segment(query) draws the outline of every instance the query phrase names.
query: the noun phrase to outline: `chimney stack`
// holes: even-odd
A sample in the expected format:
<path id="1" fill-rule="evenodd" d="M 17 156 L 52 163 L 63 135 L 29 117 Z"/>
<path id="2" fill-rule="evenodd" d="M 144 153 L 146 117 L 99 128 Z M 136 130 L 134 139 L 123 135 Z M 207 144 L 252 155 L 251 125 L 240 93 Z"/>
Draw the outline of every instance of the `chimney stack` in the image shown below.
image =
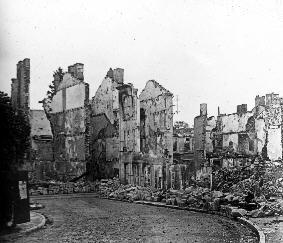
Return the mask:
<path id="1" fill-rule="evenodd" d="M 237 105 L 237 114 L 242 114 L 247 113 L 247 104 L 243 104 L 241 105 Z"/>
<path id="2" fill-rule="evenodd" d="M 206 103 L 202 103 L 201 105 L 200 103 L 200 115 L 203 116 L 207 116 L 207 104 Z"/>
<path id="3" fill-rule="evenodd" d="M 68 73 L 69 73 L 74 77 L 82 81 L 84 80 L 84 74 L 83 76 L 84 68 L 84 64 L 80 63 L 77 63 L 68 67 Z"/>

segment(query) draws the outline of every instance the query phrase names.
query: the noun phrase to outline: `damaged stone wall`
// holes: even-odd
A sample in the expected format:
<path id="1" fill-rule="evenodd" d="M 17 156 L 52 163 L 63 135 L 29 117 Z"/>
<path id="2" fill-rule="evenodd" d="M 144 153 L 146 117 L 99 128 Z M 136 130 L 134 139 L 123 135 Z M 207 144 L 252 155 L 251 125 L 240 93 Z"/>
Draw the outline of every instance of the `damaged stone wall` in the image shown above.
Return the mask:
<path id="1" fill-rule="evenodd" d="M 210 117 L 209 116 L 206 120 L 206 124 L 205 131 L 206 132 L 205 137 L 205 150 L 208 152 L 212 153 L 214 151 L 213 138 L 213 129 L 215 129 L 216 125 L 216 120 L 214 116 Z"/>
<path id="2" fill-rule="evenodd" d="M 124 74 L 124 70 L 120 68 L 114 69 L 110 68 L 91 101 L 91 136 L 90 147 L 91 151 L 90 170 L 92 179 L 101 178 L 113 178 L 113 176 L 118 176 L 119 172 L 119 100 L 117 87 L 123 85 Z"/>
<path id="3" fill-rule="evenodd" d="M 170 167 L 173 174 L 169 174 L 171 182 L 171 187 L 174 189 L 178 189 L 185 188 L 189 183 L 191 178 L 194 174 L 195 169 L 194 168 L 194 129 L 190 128 L 188 124 L 182 121 L 175 121 L 173 128 L 173 163 Z"/>
<path id="4" fill-rule="evenodd" d="M 120 162 L 119 160 L 120 168 L 119 172 L 120 180 L 124 183 L 139 184 L 139 183 L 134 176 L 133 171 L 140 172 L 140 168 L 137 170 L 137 165 L 133 165 L 133 158 L 135 154 L 140 152 L 140 130 L 139 132 L 140 118 L 139 101 L 137 95 L 138 90 L 134 88 L 132 84 L 124 84 L 124 85 L 117 87 L 119 94 L 119 139 L 120 149 L 119 147 L 120 155 Z"/>
<path id="5" fill-rule="evenodd" d="M 47 118 L 45 112 L 42 110 L 31 110 L 30 113 L 31 136 L 32 148 L 36 160 L 47 161 L 52 161 L 53 159 L 52 138 L 52 134 L 51 130 L 50 123 Z"/>
<path id="6" fill-rule="evenodd" d="M 17 65 L 17 78 L 13 78 L 12 80 L 11 89 L 11 96 L 12 106 L 16 109 L 21 109 L 27 112 L 28 113 L 29 112 L 30 102 L 30 89 L 29 91 L 30 83 L 30 59 L 26 58 L 23 60 L 18 62 Z"/>
<path id="7" fill-rule="evenodd" d="M 172 100 L 173 94 L 164 88 L 154 80 L 149 80 L 146 85 L 139 97 L 140 101 L 140 107 L 145 113 L 145 137 L 141 147 L 141 151 L 149 154 L 155 157 L 163 157 L 168 159 L 169 163 L 173 163 L 173 102 Z"/>
<path id="8" fill-rule="evenodd" d="M 140 142 L 141 146 L 141 152 L 148 157 L 147 160 L 151 169 L 151 186 L 159 188 L 170 187 L 174 181 L 174 176 L 169 176 L 175 173 L 174 167 L 170 168 L 173 163 L 173 94 L 157 82 L 154 80 L 149 80 L 139 96 L 140 102 L 141 124 L 141 134 L 142 134 Z"/>
<path id="9" fill-rule="evenodd" d="M 29 173 L 30 180 L 34 180 L 43 179 L 50 176 L 50 171 L 54 171 L 53 164 L 53 153 L 52 134 L 51 130 L 50 123 L 47 118 L 44 110 L 30 110 L 30 59 L 26 58 L 25 59 L 17 63 L 17 78 L 12 78 L 11 91 L 11 96 L 12 106 L 16 109 L 20 109 L 24 111 L 28 120 L 30 124 L 31 129 L 30 138 L 30 147 L 21 169 L 27 170 Z"/>
<path id="10" fill-rule="evenodd" d="M 52 138 L 53 138 L 51 130 L 50 123 L 45 114 L 44 110 L 30 110 L 30 114 L 29 116 L 31 128 L 31 154 L 30 161 L 26 163 L 24 167 L 29 171 L 30 178 L 35 179 L 40 179 L 42 180 L 47 178 L 45 177 L 52 177 L 52 172 L 55 168 L 52 168 L 53 164 L 53 147 Z"/>
<path id="11" fill-rule="evenodd" d="M 239 146 L 240 142 L 244 142 L 246 137 L 248 140 L 249 136 L 246 130 L 246 126 L 248 122 L 249 118 L 253 116 L 253 112 L 248 112 L 244 113 L 237 113 L 226 115 L 219 115 L 217 118 L 219 127 L 217 127 L 217 131 L 219 132 L 222 137 L 222 149 L 231 148 L 235 151 L 239 151 Z M 245 146 L 242 146 L 241 149 L 243 153 L 249 153 L 249 148 Z M 246 136 L 241 136 L 242 140 L 239 141 L 239 135 L 244 133 L 245 135 Z"/>
<path id="12" fill-rule="evenodd" d="M 90 176 L 92 180 L 104 178 L 113 178 L 114 176 L 118 176 L 119 166 L 119 142 L 118 131 L 110 121 L 107 117 L 105 113 L 101 114 L 95 115 L 92 114 L 90 120 L 91 121 L 90 125 L 91 129 L 90 132 L 91 136 L 90 141 L 90 162 L 89 166 Z"/>
<path id="13" fill-rule="evenodd" d="M 259 156 L 274 161 L 282 159 L 282 108 L 281 99 L 278 94 L 271 93 L 264 96 L 256 96 L 255 101 L 255 108 L 251 111 L 247 111 L 247 104 L 237 105 L 237 113 L 227 114 L 218 114 L 216 123 L 212 122 L 211 125 L 211 133 L 204 133 L 204 124 L 208 125 L 208 119 L 203 115 L 195 118 L 195 159 L 199 165 L 202 160 L 206 161 L 211 158 L 218 159 L 222 161 L 220 164 L 225 167 L 237 166 L 244 163 L 243 162 L 250 163 L 255 157 Z M 213 146 L 213 150 L 211 150 L 211 145 Z M 205 140 L 205 146 L 203 143 Z"/>
<path id="14" fill-rule="evenodd" d="M 266 104 L 265 108 L 266 114 L 265 120 L 267 132 L 267 154 L 270 160 L 277 160 L 282 158 L 282 143 L 281 139 L 282 135 L 282 120 L 281 111 L 280 98 L 278 94 L 271 93 L 266 95 Z"/>
<path id="15" fill-rule="evenodd" d="M 108 118 L 112 124 L 117 124 L 119 119 L 118 115 L 119 115 L 118 109 L 119 111 L 118 91 L 116 88 L 122 85 L 123 85 L 123 80 L 124 70 L 120 68 L 117 68 L 113 70 L 110 68 L 102 82 L 98 88 L 91 102 L 91 110 L 93 115 L 101 114 L 105 113 L 105 114 Z"/>
<path id="16" fill-rule="evenodd" d="M 86 163 L 89 157 L 89 115 L 89 85 L 83 81 L 83 64 L 77 63 L 68 67 L 68 73 L 64 74 L 63 79 L 58 86 L 55 94 L 52 99 L 45 99 L 43 104 L 52 128 L 55 166 L 57 173 L 57 179 L 65 180 L 79 176 L 86 172 Z"/>
<path id="17" fill-rule="evenodd" d="M 200 168 L 206 160 L 206 141 L 207 132 L 206 134 L 207 118 L 207 107 L 205 110 L 206 104 L 201 104 L 200 115 L 194 118 L 194 156 L 195 166 L 195 170 L 199 170 Z"/>

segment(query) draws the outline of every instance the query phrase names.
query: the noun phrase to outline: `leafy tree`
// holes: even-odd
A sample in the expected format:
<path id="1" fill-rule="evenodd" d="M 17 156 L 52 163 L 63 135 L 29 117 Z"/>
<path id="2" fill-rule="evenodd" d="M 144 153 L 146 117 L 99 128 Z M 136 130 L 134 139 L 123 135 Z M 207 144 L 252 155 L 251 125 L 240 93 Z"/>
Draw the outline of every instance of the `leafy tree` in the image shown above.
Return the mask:
<path id="1" fill-rule="evenodd" d="M 0 170 L 8 170 L 17 168 L 22 162 L 30 145 L 30 125 L 28 119 L 28 114 L 27 114 L 21 110 L 15 110 L 12 106 L 10 97 L 4 92 L 0 91 L 0 112 L 1 116 L 0 123 L 0 132 L 1 130 L 0 143 L 1 150 L 0 157 Z"/>
<path id="2" fill-rule="evenodd" d="M 11 188 L 12 172 L 16 171 L 23 162 L 27 154 L 28 149 L 30 145 L 30 127 L 28 118 L 28 114 L 23 111 L 19 110 L 15 110 L 12 106 L 10 97 L 4 92 L 0 91 L 0 149 L 1 147 L 0 156 L 0 230 L 5 226 L 7 222 L 11 220 L 12 212 L 12 208 L 13 194 Z"/>
<path id="3" fill-rule="evenodd" d="M 47 95 L 49 99 L 52 99 L 54 95 L 55 95 L 57 91 L 56 89 L 55 76 L 58 76 L 59 78 L 59 84 L 63 79 L 63 77 L 65 73 L 61 67 L 60 67 L 55 71 L 53 72 L 53 76 L 54 78 L 50 85 L 49 86 L 49 90 L 47 91 Z"/>

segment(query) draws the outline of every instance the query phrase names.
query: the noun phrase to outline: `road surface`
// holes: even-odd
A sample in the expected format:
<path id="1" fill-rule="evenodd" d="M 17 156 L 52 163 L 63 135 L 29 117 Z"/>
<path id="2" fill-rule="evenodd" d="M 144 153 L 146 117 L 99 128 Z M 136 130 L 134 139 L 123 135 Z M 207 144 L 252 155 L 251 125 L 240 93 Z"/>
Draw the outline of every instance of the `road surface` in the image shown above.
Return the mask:
<path id="1" fill-rule="evenodd" d="M 100 242 L 206 242 L 257 242 L 255 234 L 243 225 L 222 217 L 193 212 L 156 207 L 124 202 L 114 201 L 98 198 L 94 195 L 85 195 L 80 196 L 76 195 L 60 195 L 53 197 L 36 197 L 31 199 L 45 205 L 45 208 L 37 211 L 47 216 L 49 223 L 42 229 L 24 236 L 14 239 L 13 242 Z"/>

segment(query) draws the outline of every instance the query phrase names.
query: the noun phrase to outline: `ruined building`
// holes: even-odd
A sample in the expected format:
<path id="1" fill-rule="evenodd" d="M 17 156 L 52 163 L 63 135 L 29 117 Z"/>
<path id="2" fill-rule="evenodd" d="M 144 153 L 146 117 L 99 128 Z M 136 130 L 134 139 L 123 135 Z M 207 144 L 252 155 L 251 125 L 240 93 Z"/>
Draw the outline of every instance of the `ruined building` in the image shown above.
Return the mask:
<path id="1" fill-rule="evenodd" d="M 170 176 L 170 167 L 173 163 L 173 114 L 172 93 L 167 90 L 154 80 L 149 80 L 139 96 L 138 97 L 137 91 L 132 84 L 128 84 L 118 87 L 119 93 L 119 110 L 120 118 L 119 127 L 120 149 L 120 180 L 126 183 L 136 184 L 144 186 L 148 185 L 153 187 L 160 188 L 170 187 L 171 183 Z"/>
<path id="2" fill-rule="evenodd" d="M 137 175 L 137 169 L 135 165 L 133 165 L 134 156 L 140 152 L 140 146 L 139 123 L 140 119 L 139 114 L 139 102 L 137 94 L 138 90 L 134 88 L 132 84 L 124 84 L 116 88 L 119 90 L 119 136 L 120 168 L 120 180 L 125 183 L 135 184 L 139 184 L 141 183 L 140 179 Z M 139 173 L 140 176 L 142 173 Z"/>
<path id="3" fill-rule="evenodd" d="M 32 139 L 33 153 L 31 170 L 35 172 L 37 178 L 50 178 L 62 180 L 69 180 L 85 175 L 92 180 L 106 178 L 119 177 L 122 182 L 145 186 L 151 186 L 157 188 L 181 188 L 185 183 L 186 172 L 191 165 L 191 161 L 184 155 L 178 157 L 176 153 L 173 161 L 173 94 L 154 80 L 149 80 L 140 95 L 131 83 L 124 84 L 124 69 L 118 68 L 109 70 L 90 102 L 89 97 L 89 86 L 84 80 L 83 70 L 85 65 L 78 63 L 68 67 L 66 74 L 60 71 L 54 73 L 52 90 L 48 92 L 48 97 L 42 101 L 44 110 L 35 110 L 30 112 L 32 131 Z M 29 95 L 22 95 L 28 99 L 22 102 L 16 90 L 20 90 L 23 85 L 16 85 L 17 81 L 14 80 L 12 85 L 13 103 L 27 104 Z M 185 141 L 192 146 L 192 141 L 188 136 Z"/>
<path id="4" fill-rule="evenodd" d="M 23 167 L 29 171 L 31 176 L 36 178 L 41 179 L 46 175 L 45 171 L 49 171 L 48 167 L 52 167 L 53 156 L 52 141 L 52 135 L 49 121 L 47 119 L 44 110 L 30 110 L 30 59 L 27 58 L 22 61 L 19 61 L 17 65 L 17 78 L 12 78 L 11 91 L 11 95 L 12 105 L 16 110 L 20 110 L 26 113 L 28 119 L 31 127 L 30 142 L 30 150 L 27 156 Z"/>
<path id="5" fill-rule="evenodd" d="M 124 69 L 118 68 L 113 70 L 110 68 L 91 101 L 90 131 L 90 158 L 89 170 L 91 178 L 111 178 L 119 176 L 119 104 L 117 87 L 123 85 L 123 81 Z"/>
<path id="6" fill-rule="evenodd" d="M 194 129 L 189 127 L 187 123 L 181 121 L 177 121 L 174 125 L 173 130 L 173 163 L 175 166 L 175 168 L 178 173 L 176 174 L 180 179 L 175 181 L 180 181 L 181 184 L 179 185 L 175 183 L 175 186 L 180 188 L 187 185 L 190 183 L 190 179 L 194 174 L 195 169 L 194 165 Z"/>
<path id="7" fill-rule="evenodd" d="M 26 167 L 32 174 L 35 178 L 39 179 L 43 179 L 46 177 L 52 177 L 52 174 L 49 172 L 52 171 L 53 165 L 53 151 L 52 140 L 53 138 L 51 130 L 50 123 L 45 114 L 44 110 L 30 110 L 30 114 L 31 136 L 31 155 L 28 168 Z"/>
<path id="8" fill-rule="evenodd" d="M 66 180 L 80 176 L 86 172 L 86 165 L 89 155 L 89 126 L 90 122 L 89 105 L 89 86 L 84 81 L 83 71 L 84 65 L 80 63 L 77 63 L 68 67 L 68 71 L 63 76 L 61 81 L 56 74 L 54 75 L 55 91 L 53 97 L 45 99 L 43 103 L 45 111 L 50 122 L 53 135 L 54 170 L 57 179 Z"/>
<path id="9" fill-rule="evenodd" d="M 218 114 L 217 118 L 207 116 L 207 108 L 206 104 L 201 104 L 200 115 L 196 117 L 194 121 L 195 153 L 195 163 L 198 170 L 205 170 L 211 168 L 212 165 L 219 167 L 241 166 L 253 162 L 255 158 L 259 156 L 269 160 L 274 161 L 282 159 L 282 109 L 283 105 L 282 100 L 278 94 L 271 93 L 261 97 L 257 96 L 255 99 L 255 107 L 249 112 L 246 104 L 238 105 L 236 113 L 228 114 Z"/>
<path id="10" fill-rule="evenodd" d="M 145 172 L 146 178 L 149 184 L 157 188 L 170 188 L 172 183 L 171 179 L 174 180 L 174 173 L 170 167 L 173 163 L 173 94 L 154 80 L 149 80 L 139 96 L 140 101 L 141 127 L 141 139 L 140 141 L 141 151 L 145 156 L 143 164 L 145 168 Z"/>
<path id="11" fill-rule="evenodd" d="M 171 183 L 169 178 L 170 167 L 173 163 L 173 114 L 172 99 L 173 95 L 154 80 L 149 80 L 140 95 L 131 83 L 124 84 L 124 69 L 118 68 L 114 70 L 110 69 L 101 84 L 98 88 L 91 102 L 90 155 L 91 156 L 90 165 L 91 171 L 101 177 L 109 177 L 118 176 L 123 183 L 129 183 L 139 185 L 148 185 L 161 188 Z"/>

